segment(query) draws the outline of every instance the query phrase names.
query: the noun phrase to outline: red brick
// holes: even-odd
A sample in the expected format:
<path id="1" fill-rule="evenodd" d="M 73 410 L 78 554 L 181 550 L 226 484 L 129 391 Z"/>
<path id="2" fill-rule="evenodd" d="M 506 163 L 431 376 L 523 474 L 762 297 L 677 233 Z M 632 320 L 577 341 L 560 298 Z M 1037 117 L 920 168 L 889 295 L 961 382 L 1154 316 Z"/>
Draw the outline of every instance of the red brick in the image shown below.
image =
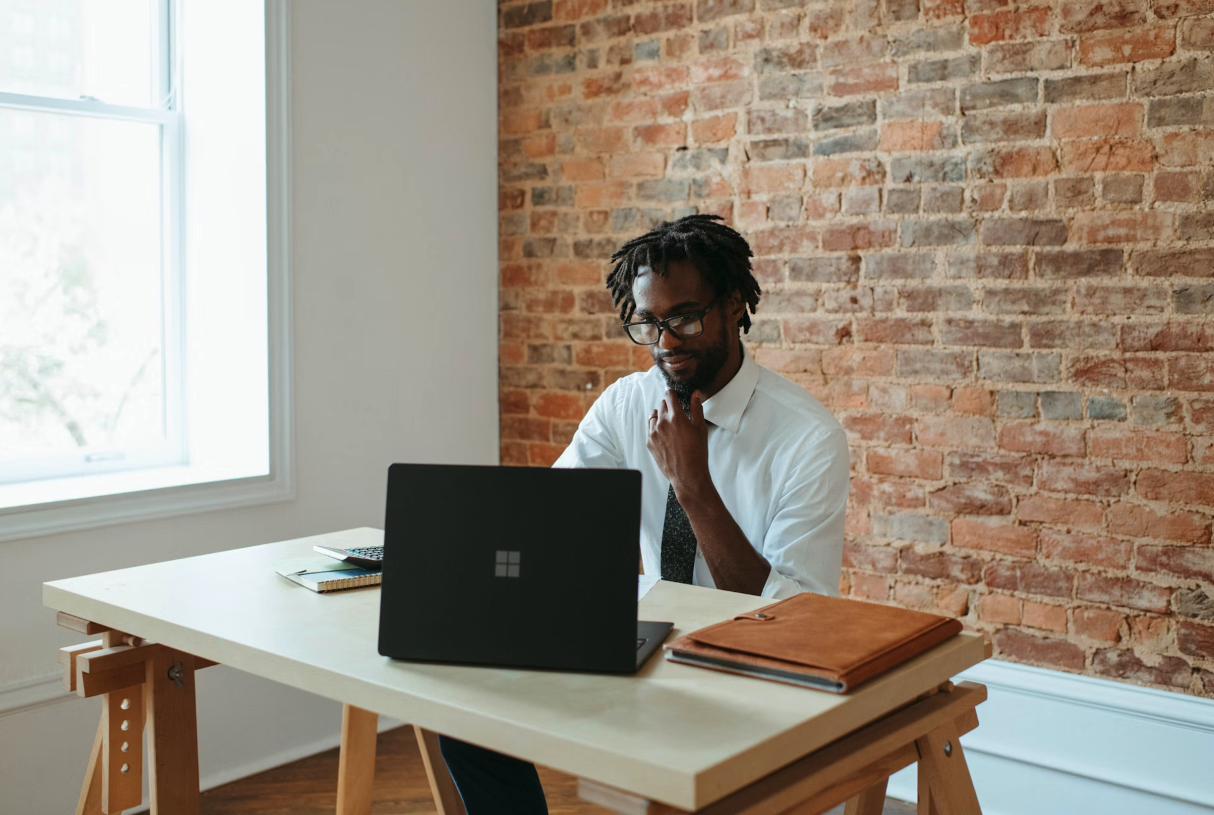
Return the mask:
<path id="1" fill-rule="evenodd" d="M 1098 66 L 1165 58 L 1173 54 L 1175 50 L 1175 32 L 1173 26 L 1157 26 L 1130 31 L 1087 36 L 1079 38 L 1079 57 L 1082 64 L 1090 66 Z"/>
<path id="2" fill-rule="evenodd" d="M 659 153 L 634 153 L 611 157 L 610 171 L 613 178 L 662 178 L 665 168 L 665 156 Z"/>
<path id="3" fill-rule="evenodd" d="M 1120 638 L 1120 628 L 1124 617 L 1117 612 L 1105 609 L 1091 608 L 1075 609 L 1072 615 L 1075 635 L 1103 642 L 1116 643 Z"/>
<path id="4" fill-rule="evenodd" d="M 1092 456 L 1100 458 L 1158 461 L 1182 464 L 1187 460 L 1187 440 L 1180 434 L 1144 430 L 1140 428 L 1102 426 L 1093 429 L 1090 435 Z"/>
<path id="5" fill-rule="evenodd" d="M 1035 628 L 1063 633 L 1067 632 L 1067 610 L 1065 606 L 1054 605 L 1025 600 L 1023 604 L 1022 617 L 1023 625 Z"/>
<path id="6" fill-rule="evenodd" d="M 975 155 L 972 159 L 975 175 L 979 178 L 989 179 L 1043 177 L 1053 174 L 1059 165 L 1053 149 L 1047 146 L 1000 148 L 987 150 Z"/>
<path id="7" fill-rule="evenodd" d="M 874 317 L 870 318 L 856 317 L 856 341 L 864 343 L 899 344 L 919 344 L 930 345 L 934 343 L 932 332 L 932 321 L 930 317 Z"/>
<path id="8" fill-rule="evenodd" d="M 530 398 L 526 391 L 522 390 L 508 389 L 503 389 L 499 396 L 499 401 L 500 409 L 503 414 L 516 414 L 525 415 L 530 412 Z"/>
<path id="9" fill-rule="evenodd" d="M 938 121 L 913 121 L 888 121 L 882 126 L 878 149 L 886 152 L 911 151 L 924 151 L 941 149 L 947 146 L 942 135 L 942 123 Z"/>
<path id="10" fill-rule="evenodd" d="M 896 232 L 896 224 L 891 221 L 869 221 L 871 222 L 826 228 L 822 234 L 822 250 L 827 251 L 852 251 L 893 246 Z"/>
<path id="11" fill-rule="evenodd" d="M 571 21 L 599 15 L 607 9 L 607 0 L 558 0 L 553 6 L 553 19 L 560 21 Z"/>
<path id="12" fill-rule="evenodd" d="M 575 205 L 582 209 L 613 205 L 625 200 L 630 191 L 630 185 L 622 181 L 614 181 L 603 184 L 579 184 L 575 191 Z"/>
<path id="13" fill-rule="evenodd" d="M 1207 355 L 1200 356 L 1194 355 L 1175 356 L 1170 362 L 1170 383 L 1173 388 L 1186 391 L 1214 391 L 1214 359 Z"/>
<path id="14" fill-rule="evenodd" d="M 1021 602 L 1018 598 L 1008 595 L 993 593 L 984 595 L 980 598 L 978 608 L 978 615 L 981 620 L 991 623 L 1017 625 L 1021 620 Z"/>
<path id="15" fill-rule="evenodd" d="M 912 385 L 909 390 L 912 407 L 916 410 L 934 413 L 944 413 L 948 408 L 952 389 L 947 386 L 927 384 L 923 385 Z"/>
<path id="16" fill-rule="evenodd" d="M 1065 5 L 1060 9 L 1061 20 L 1060 31 L 1064 33 L 1084 33 L 1098 30 L 1139 26 L 1145 22 L 1145 12 L 1146 4 L 1132 0 L 1089 0 L 1085 2 L 1076 2 Z"/>
<path id="17" fill-rule="evenodd" d="M 690 95 L 688 91 L 678 91 L 659 97 L 658 101 L 663 115 L 673 118 L 681 118 L 688 108 L 690 103 Z"/>
<path id="18" fill-rule="evenodd" d="M 778 255 L 802 254 L 817 249 L 819 234 L 816 230 L 804 227 L 780 227 L 752 232 L 748 237 L 754 254 L 760 257 Z"/>
<path id="19" fill-rule="evenodd" d="M 1000 456 L 981 453 L 950 452 L 946 459 L 947 463 L 948 477 L 956 479 L 982 479 L 1022 486 L 1030 486 L 1033 481 L 1033 466 L 1032 459 L 1025 457 Z"/>
<path id="20" fill-rule="evenodd" d="M 843 425 L 848 432 L 865 441 L 874 441 L 893 444 L 910 444 L 912 429 L 914 420 L 908 417 L 892 416 L 877 414 L 853 414 L 842 418 Z"/>
<path id="21" fill-rule="evenodd" d="M 1116 497 L 1128 493 L 1130 488 L 1130 480 L 1126 471 L 1118 469 L 1100 467 L 1048 459 L 1042 459 L 1037 466 L 1037 487 L 1049 491 L 1072 493 L 1102 497 Z"/>
<path id="22" fill-rule="evenodd" d="M 1001 656 L 1008 657 L 1018 661 L 1044 664 L 1073 671 L 1080 671 L 1084 668 L 1085 656 L 1083 649 L 1064 640 L 1039 637 L 1013 629 L 1005 629 L 995 632 L 993 638 Z"/>
<path id="23" fill-rule="evenodd" d="M 872 480 L 855 477 L 851 478 L 851 500 L 857 506 L 892 509 L 911 509 L 922 508 L 925 503 L 922 487 L 903 480 Z"/>
<path id="24" fill-rule="evenodd" d="M 574 359 L 577 365 L 597 368 L 620 367 L 626 367 L 630 365 L 631 357 L 631 346 L 620 343 L 587 343 L 576 347 Z"/>
<path id="25" fill-rule="evenodd" d="M 1154 151 L 1151 143 L 1135 140 L 1103 139 L 1068 141 L 1063 142 L 1061 155 L 1064 167 L 1070 172 L 1083 173 L 1106 172 L 1149 172 L 1154 169 Z"/>
<path id="26" fill-rule="evenodd" d="M 546 269 L 536 263 L 512 263 L 503 265 L 501 269 L 501 278 L 500 285 L 505 288 L 541 287 L 548 284 L 549 276 Z"/>
<path id="27" fill-rule="evenodd" d="M 1163 240 L 1171 236 L 1173 227 L 1173 213 L 1153 210 L 1148 211 L 1096 212 L 1079 212 L 1075 214 L 1072 226 L 1072 239 L 1081 243 L 1153 242 Z"/>
<path id="28" fill-rule="evenodd" d="M 698 111 L 707 111 L 720 110 L 740 107 L 750 102 L 752 94 L 752 86 L 749 80 L 722 82 L 698 86 L 692 91 L 692 100 Z"/>
<path id="29" fill-rule="evenodd" d="M 1153 659 L 1149 665 L 1132 650 L 1107 649 L 1094 652 L 1091 668 L 1097 674 L 1139 683 L 1161 685 L 1184 690 L 1188 689 L 1192 679 L 1193 670 L 1186 660 L 1179 657 L 1169 656 Z"/>
<path id="30" fill-rule="evenodd" d="M 543 128 L 543 118 L 541 112 L 537 110 L 522 111 L 508 110 L 501 115 L 499 121 L 499 131 L 505 134 L 521 134 L 535 131 Z"/>
<path id="31" fill-rule="evenodd" d="M 968 609 L 968 591 L 953 584 L 946 583 L 937 588 L 921 584 L 899 581 L 895 586 L 894 598 L 896 603 L 900 605 L 955 617 L 964 616 Z"/>
<path id="32" fill-rule="evenodd" d="M 773 370 L 785 373 L 820 373 L 822 366 L 822 355 L 820 351 L 814 350 L 797 350 L 762 347 L 755 350 L 754 355 L 756 362 Z"/>
<path id="33" fill-rule="evenodd" d="M 860 573 L 852 573 L 852 596 L 862 600 L 883 601 L 888 600 L 889 590 L 889 582 L 887 578 L 875 575 Z"/>
<path id="34" fill-rule="evenodd" d="M 684 66 L 651 66 L 633 69 L 631 80 L 632 88 L 636 91 L 664 90 L 672 87 L 686 84 L 688 80 L 688 69 Z"/>
<path id="35" fill-rule="evenodd" d="M 784 336 L 787 342 L 832 345 L 837 345 L 851 336 L 851 320 L 827 319 L 800 319 L 787 319 L 783 321 Z M 893 352 L 888 351 L 888 369 L 892 372 L 894 361 Z"/>
<path id="36" fill-rule="evenodd" d="M 1100 506 L 1094 502 L 1078 499 L 1059 499 L 1038 495 L 1034 495 L 1020 500 L 1017 507 L 1017 518 L 1021 521 L 1050 523 L 1062 526 L 1099 527 L 1103 519 L 1103 512 Z"/>
<path id="37" fill-rule="evenodd" d="M 618 95 L 627 89 L 621 72 L 616 71 L 608 74 L 584 78 L 581 83 L 583 98 L 592 99 L 604 96 Z"/>
<path id="38" fill-rule="evenodd" d="M 1201 178 L 1196 172 L 1157 172 L 1154 177 L 1154 200 L 1168 202 L 1196 203 L 1201 198 Z M 1161 163 L 1166 163 L 1168 154 L 1166 147 L 1161 158 Z"/>
<path id="39" fill-rule="evenodd" d="M 635 127 L 633 131 L 634 140 L 643 145 L 672 147 L 683 146 L 686 142 L 686 125 L 682 123 L 673 123 L 671 124 L 654 124 Z"/>
<path id="40" fill-rule="evenodd" d="M 1174 472 L 1159 470 L 1143 470 L 1138 477 L 1136 488 L 1137 493 L 1147 499 L 1190 504 L 1208 507 L 1214 504 L 1214 473 Z"/>
<path id="41" fill-rule="evenodd" d="M 1207 582 L 1214 582 L 1214 549 L 1204 546 L 1172 546 L 1138 545 L 1135 567 L 1138 571 L 1151 572 L 1163 572 L 1189 579 Z"/>
<path id="42" fill-rule="evenodd" d="M 869 473 L 933 480 L 940 480 L 942 473 L 942 454 L 937 451 L 906 449 L 869 449 L 866 454 L 866 468 Z"/>
<path id="43" fill-rule="evenodd" d="M 575 158 L 564 160 L 561 164 L 561 171 L 564 179 L 570 181 L 592 181 L 604 179 L 605 172 L 602 160 L 595 158 Z"/>
<path id="44" fill-rule="evenodd" d="M 1204 128 L 1163 134 L 1160 148 L 1159 163 L 1164 166 L 1181 167 L 1185 166 L 1208 167 L 1214 162 L 1214 129 Z"/>
<path id="45" fill-rule="evenodd" d="M 1109 531 L 1113 534 L 1142 538 L 1156 538 L 1192 544 L 1205 544 L 1211 541 L 1211 525 L 1209 517 L 1193 512 L 1157 510 L 1147 506 L 1120 502 L 1109 508 Z"/>
<path id="46" fill-rule="evenodd" d="M 918 420 L 917 439 L 920 445 L 936 447 L 994 447 L 994 428 L 990 419 L 975 417 L 964 418 L 948 417 L 925 417 Z"/>
<path id="47" fill-rule="evenodd" d="M 499 446 L 499 461 L 502 466 L 528 466 L 529 462 L 528 453 L 528 447 L 527 443 L 520 441 L 502 441 Z"/>
<path id="48" fill-rule="evenodd" d="M 867 546 L 848 542 L 843 545 L 843 568 L 856 569 L 884 574 L 892 574 L 897 572 L 898 551 L 894 548 L 885 546 Z"/>
<path id="49" fill-rule="evenodd" d="M 630 123 L 640 123 L 649 122 L 657 118 L 659 114 L 658 99 L 627 99 L 612 102 L 608 110 L 608 120 L 613 122 Z"/>
<path id="50" fill-rule="evenodd" d="M 893 372 L 894 356 L 891 349 L 857 348 L 848 346 L 828 349 L 822 355 L 823 372 L 829 376 L 888 376 Z"/>
<path id="51" fill-rule="evenodd" d="M 692 21 L 691 3 L 667 3 L 649 11 L 636 14 L 633 20 L 634 31 L 639 35 L 644 35 L 667 31 L 680 29 L 690 25 Z"/>
<path id="52" fill-rule="evenodd" d="M 981 581 L 982 565 L 978 558 L 958 557 L 939 552 L 920 553 L 913 547 L 906 547 L 900 550 L 900 573 L 953 581 L 962 584 L 975 584 Z"/>
<path id="53" fill-rule="evenodd" d="M 814 162 L 812 173 L 812 182 L 815 187 L 836 187 L 881 185 L 885 178 L 885 169 L 880 160 L 873 158 L 853 158 L 849 159 L 820 159 Z"/>
<path id="54" fill-rule="evenodd" d="M 1177 626 L 1177 641 L 1179 649 L 1182 653 L 1208 660 L 1214 660 L 1214 626 L 1205 625 L 1187 621 L 1180 621 Z"/>
<path id="55" fill-rule="evenodd" d="M 1043 566 L 1037 563 L 1016 561 L 995 561 L 987 566 L 984 572 L 984 580 L 989 588 L 1016 591 L 1045 596 L 1068 598 L 1072 596 L 1074 586 L 1075 574 L 1069 570 Z"/>
<path id="56" fill-rule="evenodd" d="M 503 415 L 501 419 L 501 434 L 504 439 L 531 441 L 550 441 L 550 423 L 548 419 L 544 418 L 514 415 Z"/>
<path id="57" fill-rule="evenodd" d="M 1033 39 L 1049 35 L 1050 15 L 1050 8 L 1031 8 L 1018 11 L 1000 11 L 988 14 L 974 14 L 967 20 L 969 40 L 973 45 L 983 45 L 998 41 Z"/>
<path id="58" fill-rule="evenodd" d="M 980 388 L 956 388 L 953 395 L 953 409 L 962 415 L 977 416 L 993 416 L 995 402 L 994 392 Z"/>
<path id="59" fill-rule="evenodd" d="M 1058 456 L 1080 456 L 1085 454 L 1084 431 L 1082 427 L 1058 424 L 1019 422 L 1011 422 L 1004 425 L 999 431 L 998 446 L 1004 449 L 1019 452 L 1041 453 Z"/>
<path id="60" fill-rule="evenodd" d="M 1128 569 L 1132 547 L 1130 543 L 1114 539 L 1075 533 L 1064 533 L 1048 528 L 1042 528 L 1040 534 L 1042 554 L 1047 559 L 1063 560 L 1121 570 Z"/>
<path id="61" fill-rule="evenodd" d="M 1080 572 L 1079 577 L 1077 596 L 1081 599 L 1117 606 L 1165 614 L 1169 609 L 1171 592 L 1169 588 L 1126 577 L 1110 577 L 1088 572 Z"/>
<path id="62" fill-rule="evenodd" d="M 695 143 L 706 144 L 729 140 L 734 137 L 736 130 L 737 113 L 730 113 L 725 115 L 709 117 L 691 122 L 691 132 Z"/>
<path id="63" fill-rule="evenodd" d="M 923 18 L 927 20 L 939 20 L 963 15 L 965 11 L 965 5 L 963 0 L 922 0 L 921 6 Z"/>
<path id="64" fill-rule="evenodd" d="M 979 482 L 950 485 L 934 492 L 929 497 L 931 510 L 937 513 L 967 515 L 1009 515 L 1012 507 L 1010 495 L 1004 486 L 985 484 Z"/>
<path id="65" fill-rule="evenodd" d="M 580 420 L 584 413 L 581 397 L 576 395 L 556 392 L 545 392 L 536 397 L 535 410 L 539 416 L 555 419 L 572 420 Z"/>
<path id="66" fill-rule="evenodd" d="M 559 445 L 540 443 L 532 443 L 528 445 L 528 457 L 531 466 L 551 467 L 556 461 L 565 449 L 563 445 Z"/>
<path id="67" fill-rule="evenodd" d="M 783 192 L 800 190 L 804 186 L 805 170 L 804 165 L 795 164 L 791 165 L 748 166 L 743 169 L 741 190 L 745 193 L 762 193 Z"/>
<path id="68" fill-rule="evenodd" d="M 828 93 L 835 96 L 842 96 L 877 93 L 898 89 L 898 70 L 896 65 L 884 63 L 869 65 L 857 66 L 830 71 L 827 87 Z"/>
<path id="69" fill-rule="evenodd" d="M 1093 137 L 1127 137 L 1139 135 L 1141 129 L 1143 113 L 1142 105 L 1138 103 L 1121 103 L 1119 104 L 1092 105 L 1069 107 L 1060 107 L 1054 111 L 1051 127 L 1052 137 L 1062 139 Z"/>
<path id="70" fill-rule="evenodd" d="M 1036 552 L 1037 540 L 1037 531 L 1029 527 L 1024 527 L 1008 524 L 958 518 L 952 522 L 952 544 L 959 547 L 996 552 L 1017 557 L 1033 558 Z"/>
<path id="71" fill-rule="evenodd" d="M 741 79 L 750 75 L 750 65 L 733 56 L 726 56 L 701 61 L 690 65 L 689 79 L 692 85 Z"/>

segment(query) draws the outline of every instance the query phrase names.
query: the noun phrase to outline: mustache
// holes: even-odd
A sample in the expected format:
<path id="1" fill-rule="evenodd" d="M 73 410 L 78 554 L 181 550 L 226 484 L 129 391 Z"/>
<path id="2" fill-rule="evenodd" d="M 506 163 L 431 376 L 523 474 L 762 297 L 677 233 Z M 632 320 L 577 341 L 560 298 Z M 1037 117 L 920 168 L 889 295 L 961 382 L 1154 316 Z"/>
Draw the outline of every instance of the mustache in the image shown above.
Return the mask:
<path id="1" fill-rule="evenodd" d="M 699 359 L 700 355 L 697 353 L 689 351 L 679 351 L 677 352 L 668 352 L 655 357 L 655 362 L 660 362 L 676 356 L 684 356 Z"/>

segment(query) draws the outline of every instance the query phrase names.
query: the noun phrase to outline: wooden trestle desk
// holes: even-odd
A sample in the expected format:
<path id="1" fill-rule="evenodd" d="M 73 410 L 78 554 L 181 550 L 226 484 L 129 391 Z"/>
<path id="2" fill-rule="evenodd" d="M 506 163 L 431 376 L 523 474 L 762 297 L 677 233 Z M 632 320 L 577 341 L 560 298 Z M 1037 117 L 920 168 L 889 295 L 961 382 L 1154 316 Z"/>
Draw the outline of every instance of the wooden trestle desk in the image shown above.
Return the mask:
<path id="1" fill-rule="evenodd" d="M 849 815 L 879 814 L 888 775 L 918 760 L 921 815 L 975 815 L 980 810 L 958 736 L 977 726 L 976 705 L 985 699 L 985 687 L 948 680 L 987 656 L 983 638 L 965 633 L 843 696 L 669 663 L 658 654 L 634 677 L 482 668 L 391 661 L 377 654 L 378 588 L 317 595 L 275 575 L 276 561 L 310 554 L 313 543 L 344 547 L 375 544 L 382 533 L 359 529 L 47 583 L 43 602 L 60 612 L 60 623 L 86 634 L 103 633 L 102 640 L 62 650 L 66 683 L 81 696 L 103 696 L 102 716 L 77 813 L 117 813 L 140 804 L 142 764 L 140 730 L 146 719 L 152 812 L 161 815 L 196 815 L 200 803 L 194 682 L 197 669 L 219 663 L 341 702 L 344 707 L 338 802 L 340 815 L 369 814 L 377 713 L 414 724 L 440 813 L 462 813 L 462 807 L 436 748 L 439 732 L 576 775 L 582 798 L 627 813 L 820 813 L 846 800 Z M 758 597 L 659 582 L 640 603 L 641 618 L 675 621 L 676 635 L 768 603 Z"/>

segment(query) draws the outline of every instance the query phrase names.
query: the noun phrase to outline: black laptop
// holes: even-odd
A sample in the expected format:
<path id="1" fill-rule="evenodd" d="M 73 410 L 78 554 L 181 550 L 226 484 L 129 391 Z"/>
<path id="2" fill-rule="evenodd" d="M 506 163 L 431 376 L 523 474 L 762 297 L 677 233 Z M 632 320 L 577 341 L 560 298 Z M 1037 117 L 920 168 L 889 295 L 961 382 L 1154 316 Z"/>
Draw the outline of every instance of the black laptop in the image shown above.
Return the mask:
<path id="1" fill-rule="evenodd" d="M 660 645 L 673 624 L 637 621 L 637 587 L 642 474 L 631 470 L 514 468 L 485 466 L 394 464 L 389 469 L 378 651 L 387 657 L 420 661 L 633 674 Z"/>

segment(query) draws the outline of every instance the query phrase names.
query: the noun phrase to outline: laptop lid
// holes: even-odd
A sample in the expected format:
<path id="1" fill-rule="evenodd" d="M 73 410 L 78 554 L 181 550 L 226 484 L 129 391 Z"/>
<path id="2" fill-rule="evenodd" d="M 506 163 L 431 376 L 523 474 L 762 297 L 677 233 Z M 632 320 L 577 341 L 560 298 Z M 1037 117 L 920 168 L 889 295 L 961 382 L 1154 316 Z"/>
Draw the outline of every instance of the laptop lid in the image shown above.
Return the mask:
<path id="1" fill-rule="evenodd" d="M 629 470 L 554 469 L 448 465 L 393 464 L 389 469 L 379 640 L 380 654 L 401 659 L 503 666 L 632 673 L 636 670 L 637 630 L 636 580 L 639 551 L 641 473 Z"/>

